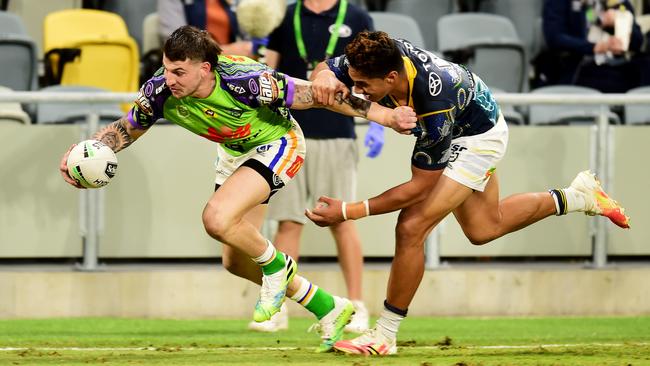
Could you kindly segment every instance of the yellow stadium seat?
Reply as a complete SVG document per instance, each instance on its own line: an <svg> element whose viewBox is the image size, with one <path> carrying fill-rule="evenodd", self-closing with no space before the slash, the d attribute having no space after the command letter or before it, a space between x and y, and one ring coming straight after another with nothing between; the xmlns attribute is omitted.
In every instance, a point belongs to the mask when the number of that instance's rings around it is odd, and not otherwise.
<svg viewBox="0 0 650 366"><path fill-rule="evenodd" d="M44 33L43 46L45 54L46 71L50 84L90 86L117 92L132 92L138 90L139 68L139 55L137 43L130 37L125 23L121 17L113 13L104 11L84 9L69 9L48 14L44 21Z"/></svg>

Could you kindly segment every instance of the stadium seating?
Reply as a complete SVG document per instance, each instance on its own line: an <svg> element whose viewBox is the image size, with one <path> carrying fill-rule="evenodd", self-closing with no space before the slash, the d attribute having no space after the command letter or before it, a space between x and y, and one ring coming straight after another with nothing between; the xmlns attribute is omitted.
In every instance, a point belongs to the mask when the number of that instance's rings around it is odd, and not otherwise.
<svg viewBox="0 0 650 366"><path fill-rule="evenodd" d="M436 36L437 23L439 18L454 11L454 0L390 0L387 5L386 11L408 15L414 18L418 24L424 37L425 45L428 50L433 51L439 50L438 38Z"/></svg>
<svg viewBox="0 0 650 366"><path fill-rule="evenodd" d="M447 58L454 62L466 64L473 72L479 75L488 86L495 87L508 92L521 92L524 88L527 70L527 61L523 44L519 38L512 22L507 17L483 13L463 13L446 15L440 18L438 22L438 44L440 52Z"/></svg>
<svg viewBox="0 0 650 366"><path fill-rule="evenodd" d="M139 69L139 54L136 42L129 36L125 23L118 15L104 11L80 9L58 11L50 14L45 18L43 39L45 55L46 73L49 84L76 85L93 86L117 92L137 91L138 87Z"/></svg>
<svg viewBox="0 0 650 366"><path fill-rule="evenodd" d="M402 38L410 41L413 45L425 48L425 42L421 31L416 21L410 16L401 14L386 12L369 12L376 30L384 31L394 38Z"/></svg>
<svg viewBox="0 0 650 366"><path fill-rule="evenodd" d="M21 19L17 16L6 12L0 11L0 71L0 84L15 90L27 91L35 89L37 84L37 49L35 43L27 34Z"/></svg>
<svg viewBox="0 0 650 366"><path fill-rule="evenodd" d="M536 104L529 107L529 125L552 124L591 124L596 122L600 112L600 108L596 105L566 105L558 104L546 105ZM555 85L542 87L531 91L534 94L570 94L595 95L602 94L598 90L586 87L571 85ZM608 116L610 123L619 124L621 119L615 114L609 111Z"/></svg>
<svg viewBox="0 0 650 366"><path fill-rule="evenodd" d="M479 11L504 16L511 20L520 38L525 46L527 54L529 59L533 58L539 51L539 44L537 30L534 26L542 16L542 10L543 0L493 0L489 1L480 1Z"/></svg>
<svg viewBox="0 0 650 366"><path fill-rule="evenodd" d="M119 15L125 22L128 28L130 34L141 47L142 49L145 35L142 33L143 29L143 24L146 16L151 13L156 11L157 7L157 0L138 0L136 1L105 1L104 3L103 10L113 12Z"/></svg>
<svg viewBox="0 0 650 366"><path fill-rule="evenodd" d="M635 124L650 124L650 105L644 104L628 104L624 106L625 123L630 125ZM650 86L645 86L632 89L627 92L629 94L650 94Z"/></svg>
<svg viewBox="0 0 650 366"><path fill-rule="evenodd" d="M5 122L15 122L27 124L31 123L30 119L28 115L21 107L20 103L16 102L0 102L0 123ZM11 93L12 91L11 89L0 85L0 94Z"/></svg>
<svg viewBox="0 0 650 366"><path fill-rule="evenodd" d="M108 123L114 121L125 115L118 103L103 102L99 103L82 103L78 102L60 103L50 103L42 102L38 104L36 112L36 123L66 123L85 122L89 113L97 113L101 122ZM88 93L105 92L108 90L93 87L81 86L69 86L55 85L41 89L40 92L83 92Z"/></svg>

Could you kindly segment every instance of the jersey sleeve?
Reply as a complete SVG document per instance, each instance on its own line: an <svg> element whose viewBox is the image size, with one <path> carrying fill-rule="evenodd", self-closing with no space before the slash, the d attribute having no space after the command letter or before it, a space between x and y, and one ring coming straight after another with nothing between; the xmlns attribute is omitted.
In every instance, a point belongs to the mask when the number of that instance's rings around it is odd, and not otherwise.
<svg viewBox="0 0 650 366"><path fill-rule="evenodd" d="M165 100L172 94L166 85L165 81L162 68L155 73L153 77L143 84L139 91L133 106L126 116L131 125L137 129L147 129L152 126L155 122L163 117L163 108Z"/></svg>
<svg viewBox="0 0 650 366"><path fill-rule="evenodd" d="M336 78L350 88L352 87L354 83L350 77L348 73L349 67L349 62L344 54L340 56L336 57L326 60L326 63L330 70L335 74Z"/></svg>
<svg viewBox="0 0 650 366"><path fill-rule="evenodd" d="M222 88L227 91L238 101L253 108L264 106L274 108L291 107L295 90L295 84L293 79L287 75L283 74L261 64L253 64L239 65L248 67L246 69L235 72L228 70L220 73Z"/></svg>

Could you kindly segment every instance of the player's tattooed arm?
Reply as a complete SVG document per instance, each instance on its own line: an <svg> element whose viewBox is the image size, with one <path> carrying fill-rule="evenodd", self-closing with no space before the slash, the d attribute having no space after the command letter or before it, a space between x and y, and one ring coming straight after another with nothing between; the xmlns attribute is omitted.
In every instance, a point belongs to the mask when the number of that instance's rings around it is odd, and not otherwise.
<svg viewBox="0 0 650 366"><path fill-rule="evenodd" d="M127 119L127 117L123 117L118 120L108 125L93 135L93 139L99 140L111 148L115 152L119 152L130 145L147 130L138 130L132 127L130 123Z"/></svg>
<svg viewBox="0 0 650 366"><path fill-rule="evenodd" d="M401 106L393 109L382 106L377 103L366 100L352 95L349 91L345 92L338 90L334 91L332 103L327 105L322 104L318 102L314 95L314 90L311 83L300 79L294 79L295 83L295 91L293 97L292 109L325 108L346 115L356 117L361 117L378 123L382 125L393 129L402 134L410 134L412 129L416 127L416 117L415 112L411 107ZM319 98L322 100L329 100L329 98Z"/></svg>
<svg viewBox="0 0 650 366"><path fill-rule="evenodd" d="M353 116L366 117L371 106L371 102L347 93L339 92L336 93L333 105L326 106L316 101L313 90L310 83L299 79L293 79L296 80L295 92L292 107L294 109L327 108L340 113Z"/></svg>
<svg viewBox="0 0 650 366"><path fill-rule="evenodd" d="M339 105L347 105L351 107L359 116L366 118L370 109L372 102L363 99L350 94L344 97L342 93L338 92L335 97L336 103Z"/></svg>

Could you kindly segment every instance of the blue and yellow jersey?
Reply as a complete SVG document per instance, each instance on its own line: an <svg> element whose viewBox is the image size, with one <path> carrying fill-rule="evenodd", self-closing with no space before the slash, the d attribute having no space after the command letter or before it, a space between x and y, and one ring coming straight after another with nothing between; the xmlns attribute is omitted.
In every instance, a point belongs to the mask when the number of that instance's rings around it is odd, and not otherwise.
<svg viewBox="0 0 650 366"><path fill-rule="evenodd" d="M292 79L248 58L239 56L220 56L214 71L216 85L211 95L206 98L185 97L180 99L173 97L165 82L161 69L143 85L133 107L127 116L131 124L137 128L146 129L162 118L166 119L212 141L222 144L225 150L233 156L239 156L256 147L281 138L292 126L289 108L293 102L294 84Z"/></svg>
<svg viewBox="0 0 650 366"><path fill-rule="evenodd" d="M407 105L414 109L418 117L418 126L413 132L417 138L412 157L412 164L418 168L434 170L442 169L446 166L450 156L451 139L480 134L492 128L496 123L499 112L499 108L488 88L481 79L462 66L446 61L427 51L414 46L406 40L398 39L396 44L402 54L409 87ZM348 74L349 64L345 56L340 56L327 61L328 66L335 74L337 78L351 88L354 84ZM391 95L387 95L378 103L392 109L400 105Z"/></svg>

